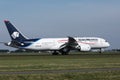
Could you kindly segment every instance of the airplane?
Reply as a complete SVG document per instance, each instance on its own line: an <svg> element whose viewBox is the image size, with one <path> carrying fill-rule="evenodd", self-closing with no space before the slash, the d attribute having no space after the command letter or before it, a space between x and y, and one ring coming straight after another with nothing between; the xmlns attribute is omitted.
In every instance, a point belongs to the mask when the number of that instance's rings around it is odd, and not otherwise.
<svg viewBox="0 0 120 80"><path fill-rule="evenodd" d="M21 49L30 50L46 51L51 51L53 55L58 55L59 53L63 55L68 55L70 51L70 50L74 50L85 51L85 52L87 51L91 51L91 49L101 49L106 48L110 46L109 41L108 43L105 39L96 37L72 37L68 36L67 38L40 38L30 39L24 36L10 21L6 20L4 20L4 22L6 26L8 31L11 38L11 41L7 43L3 43L7 46L8 46Z"/></svg>

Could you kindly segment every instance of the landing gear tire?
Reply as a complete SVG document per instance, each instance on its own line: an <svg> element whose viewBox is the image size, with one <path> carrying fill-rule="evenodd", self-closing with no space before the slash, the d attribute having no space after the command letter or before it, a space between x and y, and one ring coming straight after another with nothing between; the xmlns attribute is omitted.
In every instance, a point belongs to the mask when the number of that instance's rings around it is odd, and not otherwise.
<svg viewBox="0 0 120 80"><path fill-rule="evenodd" d="M60 53L63 55L68 55L68 53Z"/></svg>
<svg viewBox="0 0 120 80"><path fill-rule="evenodd" d="M68 55L68 54L70 50L71 49L65 48L64 48L60 50L60 53L63 55Z"/></svg>
<svg viewBox="0 0 120 80"><path fill-rule="evenodd" d="M103 53L104 51L104 49L100 48L100 49L99 53Z"/></svg>
<svg viewBox="0 0 120 80"><path fill-rule="evenodd" d="M55 51L51 54L53 55L57 55L60 54L56 51Z"/></svg>

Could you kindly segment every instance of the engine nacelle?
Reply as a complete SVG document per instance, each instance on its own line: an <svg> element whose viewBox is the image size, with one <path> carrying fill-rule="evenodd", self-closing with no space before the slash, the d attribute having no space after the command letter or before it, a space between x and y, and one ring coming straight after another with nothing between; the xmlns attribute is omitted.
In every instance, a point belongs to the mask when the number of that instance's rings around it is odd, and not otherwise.
<svg viewBox="0 0 120 80"><path fill-rule="evenodd" d="M91 49L90 45L86 44L79 44L80 48L79 50L82 51L90 51Z"/></svg>

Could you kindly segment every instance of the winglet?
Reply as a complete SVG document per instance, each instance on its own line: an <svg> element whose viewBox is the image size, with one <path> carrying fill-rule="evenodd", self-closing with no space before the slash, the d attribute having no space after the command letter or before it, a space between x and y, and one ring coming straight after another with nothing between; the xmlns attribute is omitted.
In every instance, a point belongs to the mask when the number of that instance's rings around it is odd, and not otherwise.
<svg viewBox="0 0 120 80"><path fill-rule="evenodd" d="M71 43L75 43L77 41L72 37L68 36L68 42Z"/></svg>
<svg viewBox="0 0 120 80"><path fill-rule="evenodd" d="M9 22L9 20L4 20L4 22Z"/></svg>

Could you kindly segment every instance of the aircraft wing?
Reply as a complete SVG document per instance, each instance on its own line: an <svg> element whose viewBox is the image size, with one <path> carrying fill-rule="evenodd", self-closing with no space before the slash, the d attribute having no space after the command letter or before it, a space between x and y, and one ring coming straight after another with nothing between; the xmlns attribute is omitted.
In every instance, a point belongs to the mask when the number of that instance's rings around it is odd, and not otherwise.
<svg viewBox="0 0 120 80"><path fill-rule="evenodd" d="M9 43L5 42L0 42L0 44L8 45L7 44Z"/></svg>
<svg viewBox="0 0 120 80"><path fill-rule="evenodd" d="M72 37L68 36L68 42L64 43L66 44L61 45L61 47L59 48L63 49L64 48L75 49L79 46L76 40Z"/></svg>
<svg viewBox="0 0 120 80"><path fill-rule="evenodd" d="M16 47L17 49L17 45L20 45L20 43L13 41L9 42L0 42L2 44L3 44L7 46Z"/></svg>
<svg viewBox="0 0 120 80"><path fill-rule="evenodd" d="M0 42L0 44L6 44L8 42Z"/></svg>

